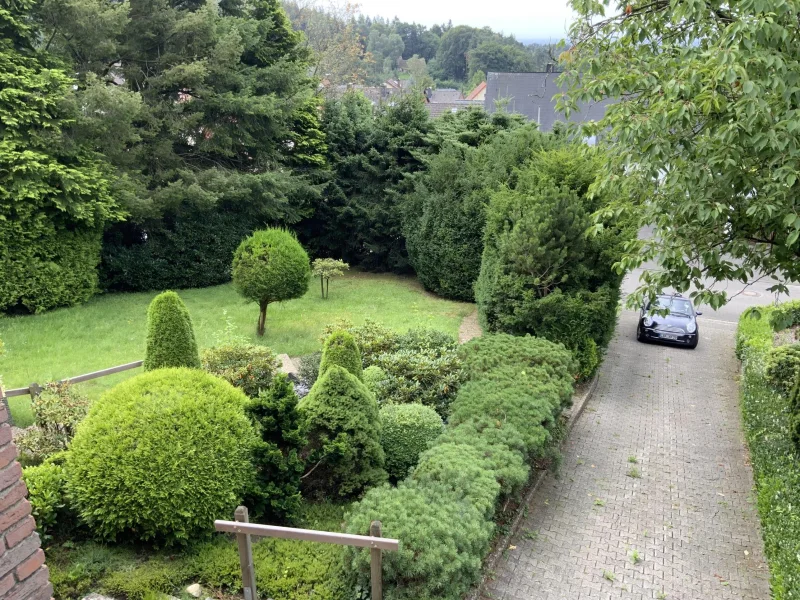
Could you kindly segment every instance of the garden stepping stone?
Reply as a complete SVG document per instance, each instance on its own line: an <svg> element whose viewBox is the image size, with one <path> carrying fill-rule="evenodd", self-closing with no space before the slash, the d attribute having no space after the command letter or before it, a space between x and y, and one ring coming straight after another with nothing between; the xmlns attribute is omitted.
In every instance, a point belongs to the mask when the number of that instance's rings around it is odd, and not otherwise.
<svg viewBox="0 0 800 600"><path fill-rule="evenodd" d="M299 372L298 368L294 361L286 354L279 354L278 358L281 362L280 371L288 375L292 375L297 376Z"/></svg>
<svg viewBox="0 0 800 600"><path fill-rule="evenodd" d="M199 599L202 595L202 589L200 583L196 583L188 586L185 591L192 596Z"/></svg>

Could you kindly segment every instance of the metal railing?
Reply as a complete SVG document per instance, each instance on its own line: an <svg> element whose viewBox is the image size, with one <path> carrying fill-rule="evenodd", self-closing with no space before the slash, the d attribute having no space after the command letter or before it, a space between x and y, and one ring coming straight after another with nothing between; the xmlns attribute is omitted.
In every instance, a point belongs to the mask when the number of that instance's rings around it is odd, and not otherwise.
<svg viewBox="0 0 800 600"><path fill-rule="evenodd" d="M382 550L397 551L399 547L399 540L381 537L381 521L372 521L370 528L370 536L366 536L277 526L250 524L247 507L239 506L235 512L235 521L215 520L215 527L217 531L236 534L238 544L245 600L257 600L256 580L252 552L251 536L267 537L344 545L358 547L370 548L371 560L371 600L382 600Z"/></svg>

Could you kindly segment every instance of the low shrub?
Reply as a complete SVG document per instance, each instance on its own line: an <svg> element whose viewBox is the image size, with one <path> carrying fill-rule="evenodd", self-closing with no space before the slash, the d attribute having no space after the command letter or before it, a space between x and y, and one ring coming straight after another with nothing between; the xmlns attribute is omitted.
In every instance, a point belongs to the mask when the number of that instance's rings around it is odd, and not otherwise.
<svg viewBox="0 0 800 600"><path fill-rule="evenodd" d="M397 349L399 334L393 330L382 325L370 319L366 319L362 325L356 326L350 321L346 319L338 319L324 328L319 342L324 343L333 332L341 330L346 331L352 335L360 351L364 368L372 365L374 358L383 353L392 352Z"/></svg>
<svg viewBox="0 0 800 600"><path fill-rule="evenodd" d="M47 384L39 395L32 400L31 405L34 416L34 425L15 438L15 442L20 451L20 462L29 465L39 464L50 456L67 448L75 433L78 424L86 417L90 404L89 399L74 387L68 384L52 382Z"/></svg>
<svg viewBox="0 0 800 600"><path fill-rule="evenodd" d="M381 433L381 443L384 450L386 470L392 479L401 479L408 475L409 470L417 464L420 454L426 450L431 442L441 434L444 426L441 417L431 408L418 404L405 404L383 406L380 411Z"/></svg>
<svg viewBox="0 0 800 600"><path fill-rule="evenodd" d="M320 351L301 357L299 361L299 376L306 385L310 387L315 383L318 377L322 353Z"/></svg>
<svg viewBox="0 0 800 600"><path fill-rule="evenodd" d="M202 368L206 371L224 379L241 390L249 397L257 397L260 391L268 389L274 376L278 372L280 364L274 352L270 349L264 346L245 344L228 344L204 350L201 357Z"/></svg>
<svg viewBox="0 0 800 600"><path fill-rule="evenodd" d="M344 498L359 494L366 488L382 482L386 478L384 453L380 443L380 425L377 402L374 397L360 380L341 366L332 365L317 381L307 396L300 401L298 408L307 426L308 444L302 456L310 468L304 477L303 486L309 493Z"/></svg>
<svg viewBox="0 0 800 600"><path fill-rule="evenodd" d="M162 369L145 373L121 383L96 401L72 442L67 462L68 491L75 507L96 536L110 541L122 536L130 539L163 541L168 544L187 541L212 533L214 518L229 518L252 481L251 453L256 440L253 428L244 413L247 397L227 382L198 370L188 369Z"/></svg>
<svg viewBox="0 0 800 600"><path fill-rule="evenodd" d="M782 303L773 307L769 312L768 318L770 323L774 330L779 331L800 324L800 300L795 300Z"/></svg>
<svg viewBox="0 0 800 600"><path fill-rule="evenodd" d="M375 357L373 364L381 368L387 375L377 386L377 398L383 403L419 403L433 408L445 418L448 414L450 405L458 390L464 377L460 361L455 350L440 353L434 350L418 350L405 349L390 353L385 353Z"/></svg>
<svg viewBox="0 0 800 600"><path fill-rule="evenodd" d="M319 370L319 376L323 375L331 366L336 365L343 367L360 380L362 379L362 373L363 369L361 355L358 347L352 335L346 331L340 330L332 333L325 341L323 348Z"/></svg>
<svg viewBox="0 0 800 600"><path fill-rule="evenodd" d="M460 500L444 487L428 485L423 486L413 481L402 483L395 488L384 486L371 489L359 503L355 504L345 520L347 533L367 535L372 521L380 520L382 524L382 536L400 539L400 551L383 553L383 580L390 585L384 587L384 597L388 600L413 600L438 598L452 600L459 600L480 577L483 557L488 550L494 527L492 523L483 518L479 510L466 501ZM363 589L369 589L370 555L368 550L347 548L348 566L355 572L358 582Z"/></svg>
<svg viewBox="0 0 800 600"><path fill-rule="evenodd" d="M300 506L300 479L305 469L305 463L301 456L302 451L306 444L305 428L297 410L298 398L286 374L277 374L268 389L262 389L258 395L247 403L245 411L253 422L260 439L255 445L253 452L253 463L256 471L253 491L248 494L245 502L254 517L272 522L293 517Z"/></svg>
<svg viewBox="0 0 800 600"><path fill-rule="evenodd" d="M182 300L175 292L168 291L155 296L148 309L147 322L147 338L143 370L148 371L171 367L201 368L200 359L190 316Z"/></svg>
<svg viewBox="0 0 800 600"><path fill-rule="evenodd" d="M766 377L770 384L778 391L788 397L790 394L800 374L800 343L796 343L773 348L769 351L766 357Z"/></svg>
<svg viewBox="0 0 800 600"><path fill-rule="evenodd" d="M414 328L398 337L396 345L396 350L406 350L430 353L437 355L443 355L452 350L458 348L458 341L451 335L438 330L425 328Z"/></svg>
<svg viewBox="0 0 800 600"><path fill-rule="evenodd" d="M768 358L773 346L772 307L759 307L757 311L748 311L740 317L737 333L737 352L742 360L741 396L744 425L756 482L757 502L766 557L769 565L772 592L774 600L794 600L800 597L800 562L796 559L800 551L800 462L797 458L800 447L793 442L793 432L800 439L797 416L792 417L791 399L775 390L767 375Z"/></svg>
<svg viewBox="0 0 800 600"><path fill-rule="evenodd" d="M493 471L487 468L482 453L474 447L449 443L441 443L434 446L420 456L418 465L414 468L411 478L426 488L439 486L453 493L457 498L466 500L479 511L483 517L490 519L494 513L495 504L500 494L500 486Z"/></svg>
<svg viewBox="0 0 800 600"><path fill-rule="evenodd" d="M373 365L363 370L362 378L364 383L371 392L378 398L380 391L380 384L387 379L386 372L381 368L375 365Z"/></svg>
<svg viewBox="0 0 800 600"><path fill-rule="evenodd" d="M63 465L52 462L46 462L37 466L26 467L22 472L22 478L28 488L28 499L31 504L31 511L36 523L37 529L43 540L49 540L59 527L64 531L70 522L74 522L74 515L70 514L66 494L66 478Z"/></svg>

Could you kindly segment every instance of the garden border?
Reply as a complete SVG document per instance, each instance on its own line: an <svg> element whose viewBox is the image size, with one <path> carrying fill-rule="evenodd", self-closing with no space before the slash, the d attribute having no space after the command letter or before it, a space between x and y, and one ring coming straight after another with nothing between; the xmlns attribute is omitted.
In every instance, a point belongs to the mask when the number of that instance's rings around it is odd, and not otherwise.
<svg viewBox="0 0 800 600"><path fill-rule="evenodd" d="M466 596L464 600L479 600L482 596L483 589L490 576L494 571L513 537L518 531L527 509L532 500L533 496L539 488L545 477L551 471L544 469L534 473L526 493L515 514L507 533L496 542L495 547L485 560L482 569L482 575L480 580ZM594 396L600 377L599 371L594 376L582 396L576 399L573 396L573 405L572 409L567 417L566 432L560 446L564 445L576 423L583 413L590 399Z"/></svg>

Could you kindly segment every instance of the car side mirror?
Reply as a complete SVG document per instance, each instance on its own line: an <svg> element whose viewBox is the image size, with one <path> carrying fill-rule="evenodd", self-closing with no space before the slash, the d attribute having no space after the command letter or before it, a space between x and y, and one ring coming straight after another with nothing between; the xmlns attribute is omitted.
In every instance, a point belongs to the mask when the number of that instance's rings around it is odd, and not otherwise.
<svg viewBox="0 0 800 600"><path fill-rule="evenodd" d="M701 316L703 314L702 311L697 311L694 313L698 316Z"/></svg>

